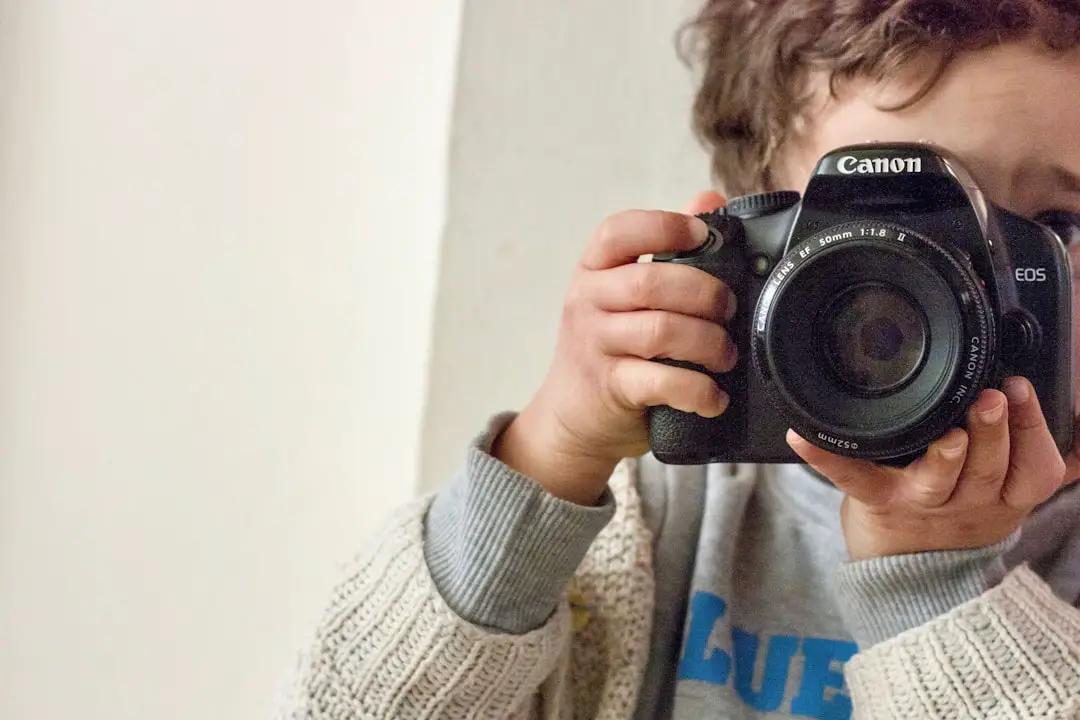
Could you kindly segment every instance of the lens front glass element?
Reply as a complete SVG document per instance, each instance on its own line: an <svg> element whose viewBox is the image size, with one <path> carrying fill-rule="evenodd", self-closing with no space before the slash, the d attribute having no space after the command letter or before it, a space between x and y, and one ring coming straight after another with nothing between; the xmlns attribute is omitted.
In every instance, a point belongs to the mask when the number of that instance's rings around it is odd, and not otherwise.
<svg viewBox="0 0 1080 720"><path fill-rule="evenodd" d="M838 381L856 395L871 397L894 391L915 376L923 362L928 344L928 325L925 315L910 296L898 288L879 283L866 283L846 289L824 310L817 332L821 339L827 365L835 374Z"/></svg>

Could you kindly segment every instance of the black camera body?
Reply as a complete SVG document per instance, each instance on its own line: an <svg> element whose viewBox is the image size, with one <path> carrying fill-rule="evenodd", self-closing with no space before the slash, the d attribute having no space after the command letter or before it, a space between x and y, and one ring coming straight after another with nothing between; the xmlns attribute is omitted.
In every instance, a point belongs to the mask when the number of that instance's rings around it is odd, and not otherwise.
<svg viewBox="0 0 1080 720"><path fill-rule="evenodd" d="M1071 452L1073 442L1072 271L1062 235L1075 232L1078 218L1064 212L1044 222L1032 222L988 203L964 167L946 152L927 144L867 144L836 149L820 159L805 193L776 192L733 199L726 208L700 216L710 227L709 240L695 251L654 256L652 261L686 263L724 280L739 299L739 309L727 327L741 355L735 370L721 374L674 360L656 360L708 373L732 398L728 410L716 419L656 406L648 412L652 454L667 464L802 462L785 441L788 427L828 452L890 464L906 464L952 427L963 425L968 408L984 388L998 387L1005 377L1019 374L1031 380L1055 441L1063 453Z"/></svg>

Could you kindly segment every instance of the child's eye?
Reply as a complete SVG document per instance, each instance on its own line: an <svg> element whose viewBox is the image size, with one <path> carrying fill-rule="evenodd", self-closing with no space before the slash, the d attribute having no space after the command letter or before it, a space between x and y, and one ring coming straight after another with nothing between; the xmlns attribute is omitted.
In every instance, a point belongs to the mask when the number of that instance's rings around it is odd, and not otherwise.
<svg viewBox="0 0 1080 720"><path fill-rule="evenodd" d="M1055 231L1068 247L1075 247L1080 246L1080 213L1063 210L1054 210L1037 214L1035 221L1048 226Z"/></svg>

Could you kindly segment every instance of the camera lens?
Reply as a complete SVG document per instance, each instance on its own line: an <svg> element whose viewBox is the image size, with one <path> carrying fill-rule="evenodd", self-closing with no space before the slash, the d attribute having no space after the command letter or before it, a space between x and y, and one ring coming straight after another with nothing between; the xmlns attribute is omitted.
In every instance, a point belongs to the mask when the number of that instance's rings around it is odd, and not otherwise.
<svg viewBox="0 0 1080 720"><path fill-rule="evenodd" d="M764 284L751 322L751 357L771 407L787 426L822 447L854 457L898 461L922 450L960 420L972 400L989 383L997 345L992 306L975 270L964 256L908 228L880 221L853 221L794 241Z"/></svg>
<svg viewBox="0 0 1080 720"><path fill-rule="evenodd" d="M899 289L880 283L865 283L844 291L824 309L818 329L828 366L835 374L838 380L856 394L871 397L893 392L912 378L922 365L928 344L928 324L925 315L908 294Z"/></svg>

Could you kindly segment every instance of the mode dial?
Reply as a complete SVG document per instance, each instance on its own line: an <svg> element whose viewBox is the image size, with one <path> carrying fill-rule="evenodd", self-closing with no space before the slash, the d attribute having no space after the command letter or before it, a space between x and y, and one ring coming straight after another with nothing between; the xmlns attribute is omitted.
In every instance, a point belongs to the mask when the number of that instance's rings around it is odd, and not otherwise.
<svg viewBox="0 0 1080 720"><path fill-rule="evenodd" d="M744 219L780 212L793 206L799 202L801 198L799 192L789 191L772 192L742 196L732 199L727 206L727 214Z"/></svg>

